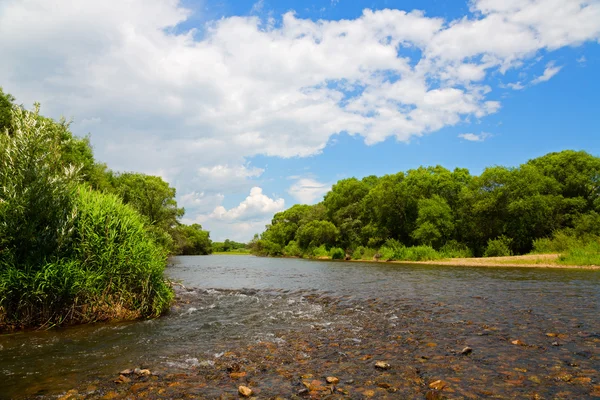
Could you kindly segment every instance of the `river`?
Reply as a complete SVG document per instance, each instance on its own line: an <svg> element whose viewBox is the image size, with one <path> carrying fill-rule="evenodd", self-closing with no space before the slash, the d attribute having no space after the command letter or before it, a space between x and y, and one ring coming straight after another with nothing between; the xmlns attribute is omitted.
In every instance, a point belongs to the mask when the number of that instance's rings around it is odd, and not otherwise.
<svg viewBox="0 0 600 400"><path fill-rule="evenodd" d="M175 397L192 392L196 397L215 398L223 394L235 397L239 383L254 387L259 397L309 395L320 397L332 392L350 398L421 398L442 395L459 398L494 396L499 398L532 397L585 398L600 394L600 273L588 270L519 268L477 268L379 263L337 262L231 256L173 257L165 274L182 285L177 291L178 300L169 314L156 320L113 324L98 324L0 336L0 398L53 398L75 387L79 396L98 398L110 391L116 396L132 396L132 390L146 390L149 397ZM112 383L121 369L138 367L149 368L158 376L138 378L138 388ZM337 375L342 381L336 388L325 385L324 376ZM390 370L380 370L372 366L380 359L390 364ZM467 345L473 350L469 355L460 353ZM432 383L440 379L439 389Z"/></svg>

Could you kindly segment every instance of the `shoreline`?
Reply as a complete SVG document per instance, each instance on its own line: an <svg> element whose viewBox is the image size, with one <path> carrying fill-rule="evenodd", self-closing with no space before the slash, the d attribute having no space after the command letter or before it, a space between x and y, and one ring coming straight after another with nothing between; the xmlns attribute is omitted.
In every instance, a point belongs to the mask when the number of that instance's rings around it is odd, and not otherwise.
<svg viewBox="0 0 600 400"><path fill-rule="evenodd" d="M376 263L398 264L405 265L420 265L470 267L487 267L532 268L570 269L591 270L600 270L600 266L594 265L572 265L553 263L552 261L557 260L560 254L532 254L528 255L498 257L486 257L458 258L423 261L413 261L395 260L391 261L377 260L333 260L329 257L319 257L308 260L353 262Z"/></svg>

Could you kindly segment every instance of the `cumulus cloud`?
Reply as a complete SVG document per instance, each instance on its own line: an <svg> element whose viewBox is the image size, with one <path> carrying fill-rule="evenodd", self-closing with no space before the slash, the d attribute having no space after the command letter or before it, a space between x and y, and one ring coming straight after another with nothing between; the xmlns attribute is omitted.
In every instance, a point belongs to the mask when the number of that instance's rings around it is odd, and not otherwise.
<svg viewBox="0 0 600 400"><path fill-rule="evenodd" d="M321 200L326 193L331 189L331 185L329 185L322 183L310 178L300 178L288 189L288 193L301 203L308 204L312 204Z"/></svg>
<svg viewBox="0 0 600 400"><path fill-rule="evenodd" d="M283 198L273 199L265 195L260 187L253 187L250 192L250 195L237 206L228 210L222 206L217 206L208 218L230 221L250 221L263 219L266 216L271 215L284 209L285 202Z"/></svg>
<svg viewBox="0 0 600 400"><path fill-rule="evenodd" d="M73 130L81 135L91 131L97 158L117 170L160 171L182 193L230 194L251 188L263 170L246 165L252 156L304 157L320 153L333 135L343 132L363 137L366 144L376 144L391 137L403 141L497 112L501 107L489 77L534 62L537 54L600 39L600 3L580 0L470 0L471 14L453 21L427 16L421 11L367 10L356 19L314 21L297 17L293 12L265 20L255 16L228 16L190 30L184 28L195 15L176 0L113 0L74 2L69 0L7 0L0 2L0 83L26 105L40 100L44 112L55 117L74 117ZM551 65L532 84L550 79L561 68ZM255 11L264 3L257 1Z"/></svg>
<svg viewBox="0 0 600 400"><path fill-rule="evenodd" d="M534 79L533 79L531 83L535 85L549 80L559 72L562 68L561 66L555 66L553 62L549 63L548 63L542 75Z"/></svg>
<svg viewBox="0 0 600 400"><path fill-rule="evenodd" d="M477 134L469 133L460 134L457 136L468 141L477 142L482 142L492 136L491 134L486 132L482 132L481 134Z"/></svg>

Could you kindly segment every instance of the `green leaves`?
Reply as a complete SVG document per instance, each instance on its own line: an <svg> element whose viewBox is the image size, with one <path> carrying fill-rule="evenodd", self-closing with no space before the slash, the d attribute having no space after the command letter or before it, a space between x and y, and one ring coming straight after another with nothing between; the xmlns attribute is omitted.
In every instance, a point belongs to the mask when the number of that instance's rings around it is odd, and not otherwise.
<svg viewBox="0 0 600 400"><path fill-rule="evenodd" d="M472 177L468 170L458 168L451 172L442 166L422 167L379 178L370 176L361 180L354 178L344 179L335 184L322 203L313 206L297 205L274 216L272 223L255 243L260 244L261 254L297 253L296 246L308 255L323 245L327 248L338 245L348 253L360 247L379 248L389 239L395 240L407 249L420 247L410 254L404 250L397 252L387 246L387 252L410 258L435 257L428 249L438 249L444 256L496 254L523 253L532 251L534 240L550 236L556 231L570 229L578 235L597 235L600 210L600 159L585 152L566 151L551 153L515 168L497 166L486 168L480 176ZM294 246L287 247L294 240Z"/></svg>

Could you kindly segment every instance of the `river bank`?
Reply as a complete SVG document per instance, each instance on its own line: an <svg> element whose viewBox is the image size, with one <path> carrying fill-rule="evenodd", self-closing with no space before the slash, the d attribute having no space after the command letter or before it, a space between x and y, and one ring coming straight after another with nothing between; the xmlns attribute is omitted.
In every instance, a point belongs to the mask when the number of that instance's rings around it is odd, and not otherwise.
<svg viewBox="0 0 600 400"><path fill-rule="evenodd" d="M526 255L497 257L465 258L452 258L428 261L394 261L372 260L346 260L354 262L390 263L394 264L417 265L463 266L466 267L513 267L536 268L550 268L573 269L600 270L600 266L592 265L572 265L559 263L560 254L530 254ZM322 258L319 260L330 260L330 258Z"/></svg>

